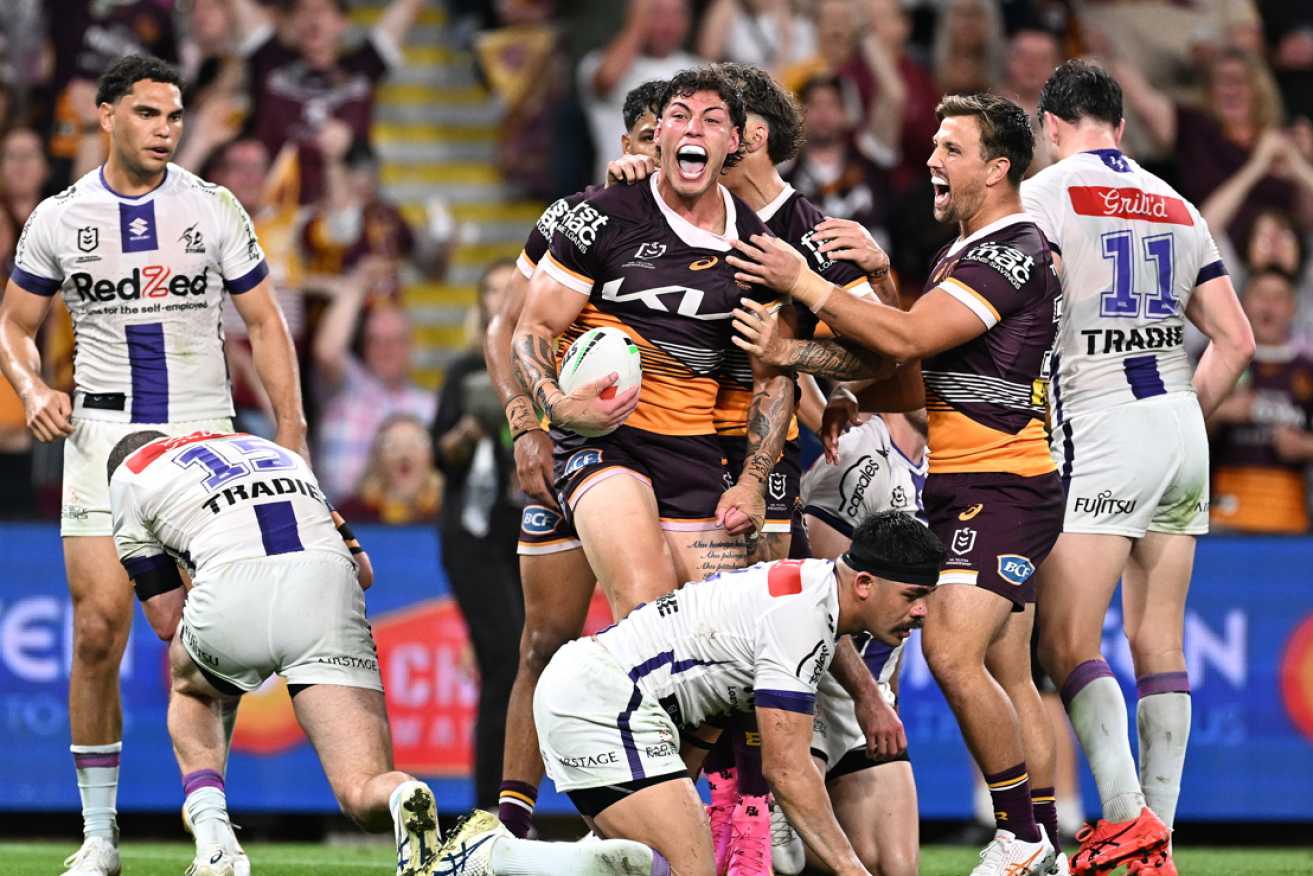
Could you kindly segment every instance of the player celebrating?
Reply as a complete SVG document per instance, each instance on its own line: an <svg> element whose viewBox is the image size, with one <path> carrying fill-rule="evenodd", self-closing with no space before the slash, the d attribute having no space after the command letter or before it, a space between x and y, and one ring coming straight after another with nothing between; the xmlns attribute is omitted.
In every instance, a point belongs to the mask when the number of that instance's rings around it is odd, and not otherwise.
<svg viewBox="0 0 1313 876"><path fill-rule="evenodd" d="M705 69L680 72L666 87L657 135L661 170L643 185L616 187L580 204L557 226L551 248L534 277L516 335L513 357L518 381L552 420L558 492L581 538L590 565L607 588L616 617L682 582L743 564L742 532L760 527L763 513L762 491L781 448L792 402L790 375L753 364L759 385L749 454L739 483L719 496L725 469L712 422L717 370L729 342L731 309L744 294L775 295L737 284L725 260L731 241L766 231L752 211L715 183L720 171L738 152L745 113L738 91L722 74ZM567 342L591 327L621 326L641 350L643 359L642 401L637 387L603 399L606 380L593 381L566 396L558 386L554 340L564 333ZM588 439L576 430L605 433Z"/></svg>
<svg viewBox="0 0 1313 876"><path fill-rule="evenodd" d="M1047 364L1054 338L1059 288L1044 238L1021 209L1019 184L1033 153L1033 137L1025 111L1013 102L990 95L947 97L937 109L940 126L928 164L935 189L935 218L960 225L960 237L939 253L926 292L907 313L851 298L807 269L802 256L765 237L734 245L747 258L731 257L741 278L787 289L841 335L899 361L922 360L929 416L930 468L924 495L930 526L952 551L939 582L946 586L926 622L923 643L927 660L991 789L998 829L975 874L1043 873L1054 862L1057 828L1051 788L1054 754L1052 729L1030 674L1029 640L1034 617L1034 569L1046 558L1058 536L1063 494L1044 434ZM809 358L811 343L780 338L765 310L748 301L735 322L746 348L776 365L795 367ZM1028 763L1035 774L1034 804Z"/></svg>
<svg viewBox="0 0 1313 876"><path fill-rule="evenodd" d="M680 751L685 741L690 762L714 731L701 724L728 711L757 711L766 771L772 790L812 851L832 873L859 875L867 872L840 829L809 751L816 686L830 664L835 636L867 632L890 646L900 642L922 623L928 598L934 593L944 550L936 537L908 516L896 512L869 517L856 530L850 550L839 561L785 560L725 573L666 594L602 633L565 645L544 672L535 697L535 714L548 772L600 835L640 842L651 854L624 861L589 844L571 844L564 850L511 838L491 816L478 812L452 832L439 855L438 871L458 876L618 872L715 876L714 850L703 808ZM582 867L584 856L600 863Z"/></svg>
<svg viewBox="0 0 1313 876"><path fill-rule="evenodd" d="M1190 690L1182 649L1184 612L1197 534L1207 533L1209 462L1204 420L1229 393L1254 352L1253 336L1207 226L1194 206L1117 150L1123 127L1121 88L1105 70L1074 60L1057 69L1045 85L1038 105L1045 133L1061 160L1023 186L1024 204L1057 255L1064 299L1052 394L1053 453L1066 489L1064 530L1040 577L1040 656L1060 692L1097 782L1104 814L1071 862L1074 873L1110 871L1123 861L1158 874L1176 873L1167 849L1190 726ZM1137 781L1121 691L1100 651L1104 618L1119 579L1123 588L1124 621L1137 677L1141 765ZM1213 341L1192 376L1183 343L1186 317Z"/></svg>
<svg viewBox="0 0 1313 876"><path fill-rule="evenodd" d="M521 641L519 668L508 707L499 818L516 837L527 837L544 770L532 717L532 699L539 675L560 646L582 634L596 580L574 531L562 514L553 492L552 443L548 432L540 426L532 401L517 385L510 363L512 335L521 314L530 278L547 253L557 222L587 197L601 190L592 188L552 203L535 224L517 261L519 271L509 283L501 310L490 319L485 342L485 356L490 376L503 402L512 437L519 483L532 500L524 509L518 550L525 605L525 626ZM621 137L624 153L655 157L656 113L666 82L653 80L628 92L623 110L626 133Z"/></svg>
<svg viewBox="0 0 1313 876"><path fill-rule="evenodd" d="M231 431L232 401L223 350L220 304L226 290L248 327L257 369L277 415L279 445L304 452L305 429L294 350L248 216L228 190L206 183L169 162L182 130L181 78L169 65L148 56L130 56L114 64L98 82L100 126L111 135L107 163L37 208L25 226L0 312L0 366L24 402L28 427L44 443L66 436L61 531L74 614L69 706L74 758L82 797L86 842L65 865L74 876L112 876L119 872L115 805L122 734L118 671L133 617L131 588L115 559L104 465L110 450L122 436L149 423L168 435L198 430ZM43 383L35 337L57 291L69 309L78 340L75 357L76 390L72 399Z"/></svg>
<svg viewBox="0 0 1313 876"><path fill-rule="evenodd" d="M223 774L226 753L219 703L256 689L273 673L286 678L297 719L314 747L343 812L367 830L381 833L391 822L398 842L398 876L430 874L437 843L436 811L431 791L411 776L393 770L391 741L375 645L366 618L363 590L373 581L366 556L341 518L330 510L305 459L259 437L199 432L171 439L155 429L131 432L116 444L107 460L116 550L156 634L168 642L172 681L168 724L186 795L185 810L198 850L188 876L233 876L236 842L226 809ZM187 566L195 586L187 593L177 569L179 561Z"/></svg>

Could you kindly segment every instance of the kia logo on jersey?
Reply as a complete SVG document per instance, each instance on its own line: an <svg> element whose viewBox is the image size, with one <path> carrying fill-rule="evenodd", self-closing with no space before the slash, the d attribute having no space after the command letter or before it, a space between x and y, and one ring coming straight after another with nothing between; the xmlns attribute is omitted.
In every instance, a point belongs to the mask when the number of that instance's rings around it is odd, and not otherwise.
<svg viewBox="0 0 1313 876"><path fill-rule="evenodd" d="M158 249L154 211L154 200L135 205L120 202L119 210L122 251L128 253L153 251Z"/></svg>

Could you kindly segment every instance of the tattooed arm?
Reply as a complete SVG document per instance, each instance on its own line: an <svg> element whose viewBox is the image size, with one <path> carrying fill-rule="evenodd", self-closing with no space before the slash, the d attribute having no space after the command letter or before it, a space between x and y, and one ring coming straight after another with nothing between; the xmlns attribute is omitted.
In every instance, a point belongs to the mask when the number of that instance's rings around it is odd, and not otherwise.
<svg viewBox="0 0 1313 876"><path fill-rule="evenodd" d="M616 374L582 385L566 396L558 384L554 340L570 326L588 301L588 297L572 290L538 270L531 280L523 311L516 329L511 353L514 376L519 385L556 426L568 429L582 428L600 432L617 427L633 412L638 402L638 386L617 394L611 399L600 399L600 392L618 379Z"/></svg>
<svg viewBox="0 0 1313 876"><path fill-rule="evenodd" d="M883 379L892 375L895 367L894 361L847 339L837 338L820 341L808 341L781 338L773 334L773 326L767 323L748 320L743 331L745 343L739 345L754 353L760 348L762 359L778 367L836 380Z"/></svg>

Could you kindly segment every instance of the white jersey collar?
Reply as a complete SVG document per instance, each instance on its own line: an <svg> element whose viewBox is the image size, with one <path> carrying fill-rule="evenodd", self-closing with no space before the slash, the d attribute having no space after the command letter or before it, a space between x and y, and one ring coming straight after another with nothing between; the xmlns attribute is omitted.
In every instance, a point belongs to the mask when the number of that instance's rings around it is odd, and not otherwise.
<svg viewBox="0 0 1313 876"><path fill-rule="evenodd" d="M1010 214L980 229L968 237L954 242L950 247L946 254L952 256L969 245L1007 226L1024 222L1033 222L1032 216L1022 211Z"/></svg>
<svg viewBox="0 0 1313 876"><path fill-rule="evenodd" d="M147 192L136 196L130 196L119 193L110 186L104 176L104 166L99 167L96 172L96 179L103 189L118 200L130 202L136 202L153 197L170 185L172 181L177 175L177 170L171 162L165 166L164 174L159 185Z"/></svg>
<svg viewBox="0 0 1313 876"><path fill-rule="evenodd" d="M733 249L728 241L739 239L736 218L736 210L733 198L725 187L717 183L716 185L724 201L726 209L725 235L718 235L697 226L678 214L664 201L657 184L660 175L659 171L650 177L650 187L653 196L668 225L681 240L689 246L725 252Z"/></svg>
<svg viewBox="0 0 1313 876"><path fill-rule="evenodd" d="M761 209L757 211L757 215L763 223L769 222L789 199L794 194L795 190L790 184L785 182L783 191L773 200Z"/></svg>

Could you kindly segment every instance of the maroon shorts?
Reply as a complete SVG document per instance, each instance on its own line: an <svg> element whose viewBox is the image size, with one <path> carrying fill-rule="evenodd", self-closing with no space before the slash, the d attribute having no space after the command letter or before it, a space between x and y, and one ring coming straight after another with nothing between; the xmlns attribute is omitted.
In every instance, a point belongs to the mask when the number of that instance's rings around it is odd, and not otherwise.
<svg viewBox="0 0 1313 876"><path fill-rule="evenodd" d="M801 453L800 442L796 440L786 441L781 458L776 464L769 479L765 495L766 513L763 532L787 533L791 531L792 521L800 502ZM735 480L742 472L746 454L746 436L719 436L718 440L725 457L730 478Z"/></svg>
<svg viewBox="0 0 1313 876"><path fill-rule="evenodd" d="M715 521L717 504L728 485L726 464L716 435L692 436L668 436L622 425L607 436L590 438L562 430L551 430L554 443L555 485L562 506L573 523L573 510L580 497L591 487L612 476L631 476L650 485L656 499L661 528L672 530L709 530L719 528Z"/></svg>
<svg viewBox="0 0 1313 876"><path fill-rule="evenodd" d="M571 524L561 513L540 504L530 504L524 508L518 542L517 553L521 556L541 555L573 550L581 548L581 543Z"/></svg>
<svg viewBox="0 0 1313 876"><path fill-rule="evenodd" d="M1002 473L930 474L923 491L923 499L931 530L942 540L947 551L939 584L971 584L998 594L1013 602L1015 611L1024 610L1026 604L1035 601L1034 572L1051 551L1062 529L1065 499L1057 472L1031 477Z"/></svg>

